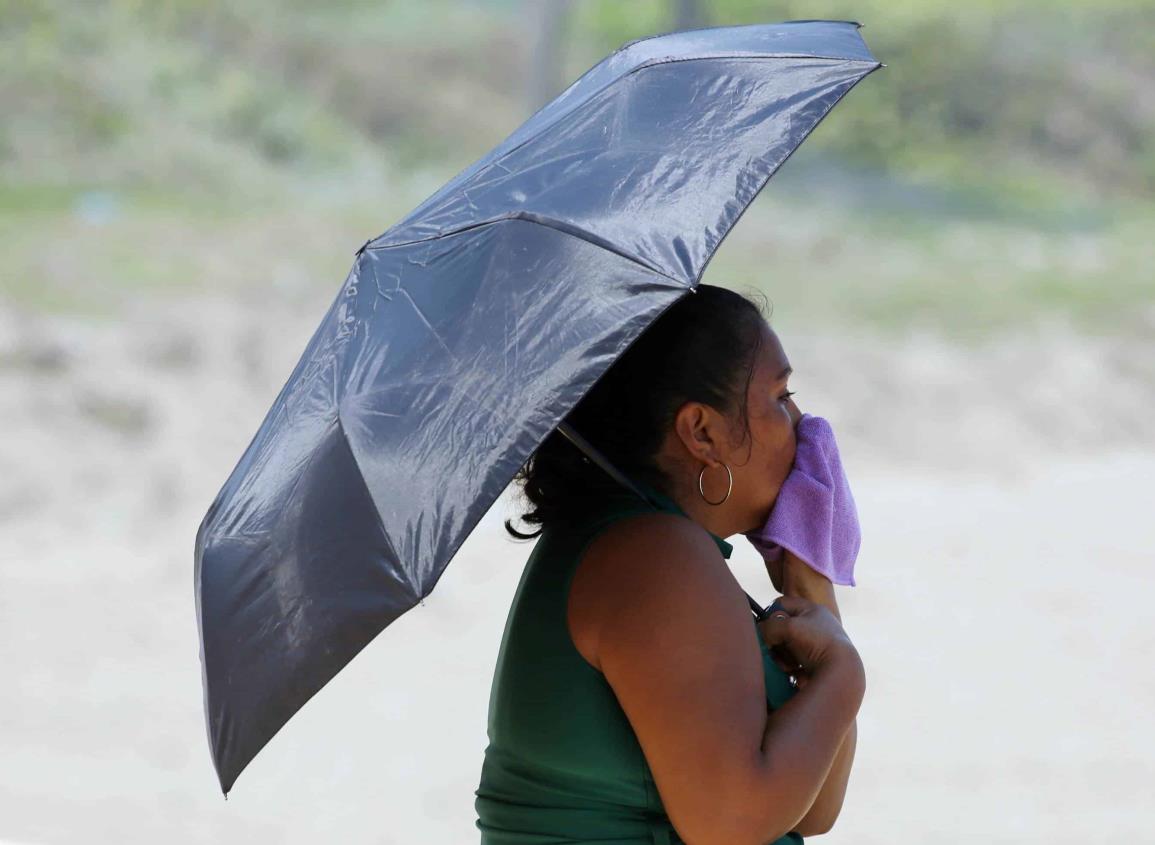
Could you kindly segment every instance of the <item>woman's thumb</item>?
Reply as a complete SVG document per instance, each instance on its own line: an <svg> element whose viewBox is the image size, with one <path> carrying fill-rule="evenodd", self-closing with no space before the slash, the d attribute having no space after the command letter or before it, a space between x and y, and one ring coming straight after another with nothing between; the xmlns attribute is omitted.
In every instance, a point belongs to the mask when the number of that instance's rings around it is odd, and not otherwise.
<svg viewBox="0 0 1155 845"><path fill-rule="evenodd" d="M787 643L789 638L790 616L783 610L774 610L767 619L763 620L760 625L764 640L769 647Z"/></svg>
<svg viewBox="0 0 1155 845"><path fill-rule="evenodd" d="M784 612L792 616L799 615L808 611L813 607L813 602L800 596L792 595L780 595L769 606L767 610L771 612Z"/></svg>

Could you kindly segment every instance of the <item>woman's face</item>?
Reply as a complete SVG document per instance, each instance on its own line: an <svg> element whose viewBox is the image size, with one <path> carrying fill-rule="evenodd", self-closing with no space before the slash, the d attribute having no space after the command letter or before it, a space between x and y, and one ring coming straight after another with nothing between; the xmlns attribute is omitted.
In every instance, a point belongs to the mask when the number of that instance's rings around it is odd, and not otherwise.
<svg viewBox="0 0 1155 845"><path fill-rule="evenodd" d="M750 437L741 443L741 420L737 422L735 447L730 456L733 460L722 458L729 465L735 479L730 498L734 500L734 517L743 526L737 530L742 532L760 529L768 517L784 481L791 470L796 450L795 428L802 414L791 396L788 385L792 368L780 341L775 332L763 320L761 345L747 395ZM707 469L706 476L714 481L715 487L726 484L725 468ZM726 487L722 486L715 492L705 491L713 502L725 495Z"/></svg>
<svg viewBox="0 0 1155 845"><path fill-rule="evenodd" d="M802 415L787 389L791 366L776 333L762 320L762 340L751 377L747 397L749 436L737 414L731 418L702 403L688 402L679 410L669 444L681 463L691 465L678 474L687 477L692 469L693 480L680 491L679 503L690 516L720 537L757 530L764 525L793 463L796 447L795 426ZM711 505L725 498L729 479L722 462L729 466L734 484L728 498L720 505ZM697 475L706 466L701 485L707 502L697 488Z"/></svg>

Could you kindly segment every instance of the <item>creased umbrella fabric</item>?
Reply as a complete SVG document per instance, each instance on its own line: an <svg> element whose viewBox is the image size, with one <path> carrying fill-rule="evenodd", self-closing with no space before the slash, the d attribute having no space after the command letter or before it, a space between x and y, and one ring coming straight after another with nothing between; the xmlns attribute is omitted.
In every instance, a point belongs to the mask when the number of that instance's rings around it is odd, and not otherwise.
<svg viewBox="0 0 1155 845"><path fill-rule="evenodd" d="M259 429L205 516L196 538L194 575L209 743L225 794L245 766L298 709L384 628L431 592L454 553L533 451L615 360L664 310L695 287L714 250L769 177L848 90L878 66L851 22L809 21L689 31L632 42L593 67L498 146L356 254L355 264Z"/></svg>

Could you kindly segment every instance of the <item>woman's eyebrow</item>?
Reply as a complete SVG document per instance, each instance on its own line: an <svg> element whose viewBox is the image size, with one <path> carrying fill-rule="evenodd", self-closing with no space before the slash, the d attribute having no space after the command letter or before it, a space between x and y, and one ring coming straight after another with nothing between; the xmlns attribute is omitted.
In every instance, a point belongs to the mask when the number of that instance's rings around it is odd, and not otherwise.
<svg viewBox="0 0 1155 845"><path fill-rule="evenodd" d="M775 379L777 381L781 380L792 374L793 371L792 366L788 365Z"/></svg>

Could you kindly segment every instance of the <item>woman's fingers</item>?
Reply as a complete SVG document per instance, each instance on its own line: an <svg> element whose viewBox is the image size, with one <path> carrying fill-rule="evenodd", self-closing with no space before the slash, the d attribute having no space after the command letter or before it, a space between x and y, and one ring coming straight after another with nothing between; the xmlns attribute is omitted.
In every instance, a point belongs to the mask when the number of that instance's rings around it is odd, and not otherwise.
<svg viewBox="0 0 1155 845"><path fill-rule="evenodd" d="M771 604L772 612L780 610L785 612L789 616L796 616L801 614L813 607L814 603L800 596L790 595L782 595L775 599Z"/></svg>
<svg viewBox="0 0 1155 845"><path fill-rule="evenodd" d="M790 619L789 613L782 609L774 608L766 619L759 623L763 639L773 654L776 646L784 645L789 639L789 632L788 628Z"/></svg>
<svg viewBox="0 0 1155 845"><path fill-rule="evenodd" d="M834 648L851 645L839 621L829 609L808 599L788 595L777 598L767 609L766 615L758 623L763 640L770 649L778 648L785 658L795 660L797 666L808 672L812 671L826 660Z"/></svg>
<svg viewBox="0 0 1155 845"><path fill-rule="evenodd" d="M801 667L797 660L789 653L788 649L781 647L777 647L770 650L772 658L777 666L786 673L795 673L800 671Z"/></svg>

